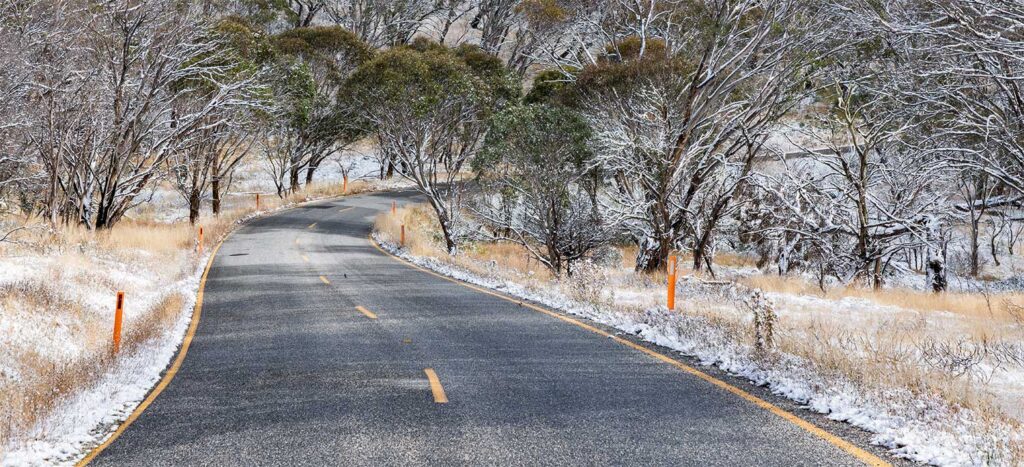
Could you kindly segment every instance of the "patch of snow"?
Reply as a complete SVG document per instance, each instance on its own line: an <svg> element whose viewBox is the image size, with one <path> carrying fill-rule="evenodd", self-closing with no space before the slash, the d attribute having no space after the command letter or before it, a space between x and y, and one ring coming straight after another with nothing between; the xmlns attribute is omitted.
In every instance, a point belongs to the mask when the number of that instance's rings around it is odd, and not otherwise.
<svg viewBox="0 0 1024 467"><path fill-rule="evenodd" d="M141 345L130 354L119 359L112 370L102 376L92 388L76 393L54 410L52 414L23 438L29 440L14 445L0 462L1 466L72 465L86 454L88 449L100 443L116 430L153 388L175 354L191 321L199 281L206 263L205 257L192 275L169 286L183 298L181 311L174 325L164 334Z"/></svg>

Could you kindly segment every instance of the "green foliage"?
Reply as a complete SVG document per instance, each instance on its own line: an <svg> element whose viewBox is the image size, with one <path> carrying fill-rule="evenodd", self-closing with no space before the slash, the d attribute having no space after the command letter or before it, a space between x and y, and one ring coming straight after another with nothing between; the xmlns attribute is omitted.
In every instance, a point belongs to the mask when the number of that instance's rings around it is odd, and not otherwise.
<svg viewBox="0 0 1024 467"><path fill-rule="evenodd" d="M617 57L618 61L634 61L641 58L641 50L644 56L651 56L659 58L667 57L668 51L667 46L663 40L655 38L649 38L645 42L636 36L630 36L615 44L609 44L606 48L606 53L611 57Z"/></svg>
<svg viewBox="0 0 1024 467"><path fill-rule="evenodd" d="M607 94L630 95L640 86L646 83L655 83L660 87L686 86L687 78L694 72L695 67L690 58L682 54L668 55L664 49L655 45L653 54L645 52L643 56L635 56L638 51L632 43L618 56L611 56L581 70L575 85L578 92L589 94Z"/></svg>
<svg viewBox="0 0 1024 467"><path fill-rule="evenodd" d="M565 22L571 17L571 11L559 4L558 0L524 0L516 7L516 11L524 15L530 24L538 27Z"/></svg>
<svg viewBox="0 0 1024 467"><path fill-rule="evenodd" d="M213 46L205 50L182 63L182 68L192 68L202 70L174 83L173 88L180 91L187 91L193 95L201 96L208 95L216 91L220 85L241 81L255 76L272 53L265 39L259 31L254 29L243 19L236 17L226 17L214 24L201 39Z"/></svg>
<svg viewBox="0 0 1024 467"><path fill-rule="evenodd" d="M418 40L409 46L398 47L382 52L358 68L345 84L349 96L344 100L362 107L367 112L381 114L403 114L413 118L430 118L440 111L458 113L472 107L475 115L485 117L493 111L518 97L518 86L499 60L484 53L477 48L468 46L453 50L425 40Z"/></svg>
<svg viewBox="0 0 1024 467"><path fill-rule="evenodd" d="M553 69L543 71L536 76L533 81L532 87L522 101L526 104L554 104L570 106L574 106L577 96L577 94L563 70ZM575 74L578 70L567 70Z"/></svg>
<svg viewBox="0 0 1024 467"><path fill-rule="evenodd" d="M373 49L351 32L338 26L317 26L291 29L270 38L274 56L274 82L282 117L294 128L302 133L304 139L310 144L320 141L340 140L347 141L357 140L361 132L351 124L352 118L348 106L338 102L346 96L342 89L346 79L357 67L373 57Z"/></svg>
<svg viewBox="0 0 1024 467"><path fill-rule="evenodd" d="M343 61L356 66L370 59L373 54L373 49L353 33L339 26L316 26L292 29L275 36L274 43L278 53L302 57L308 60L322 60L326 62L336 62Z"/></svg>
<svg viewBox="0 0 1024 467"><path fill-rule="evenodd" d="M475 45L463 44L453 50L454 54L465 64L476 78L484 82L486 87L490 90L499 105L504 105L519 100L521 93L521 86L515 76L507 72L503 61Z"/></svg>
<svg viewBox="0 0 1024 467"><path fill-rule="evenodd" d="M589 126L579 114L567 108L542 105L521 105L506 109L492 117L483 149L473 162L472 168L485 179L500 172L508 170L514 171L512 180L524 181L546 179L551 183L564 187L566 183L584 173L591 156L588 144L591 133Z"/></svg>
<svg viewBox="0 0 1024 467"><path fill-rule="evenodd" d="M243 13L245 20L251 23L265 28L276 22L283 20L294 23L294 13L289 7L288 0L239 0L237 4L237 9Z"/></svg>

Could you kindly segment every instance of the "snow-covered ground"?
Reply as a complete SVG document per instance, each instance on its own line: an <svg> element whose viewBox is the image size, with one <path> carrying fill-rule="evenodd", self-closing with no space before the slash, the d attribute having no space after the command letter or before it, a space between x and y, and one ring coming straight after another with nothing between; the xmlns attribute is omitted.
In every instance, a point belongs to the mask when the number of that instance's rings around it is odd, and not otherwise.
<svg viewBox="0 0 1024 467"><path fill-rule="evenodd" d="M1023 461L1024 429L1018 421L952 401L938 394L902 383L912 382L911 376L878 374L858 379L848 378L841 366L894 356L892 346L873 354L870 345L900 346L897 333L875 342L860 342L873 333L878 335L901 326L922 326L954 333L960 328L949 324L960 319L954 313L923 316L914 310L883 306L861 299L848 297L837 301L793 294L769 294L777 314L776 333L777 348L766 355L757 352L752 343L752 316L741 305L750 292L742 286L710 284L684 277L677 290L679 312L670 312L664 305L661 289L618 280L597 268L566 281L535 279L533 274L504 270L494 263L444 255L417 256L397 247L387 233L374 234L384 248L414 263L452 277L540 303L564 312L587 318L695 358L705 365L714 365L800 403L812 410L871 431L873 442L891 449L894 454L916 461L940 465L1014 465ZM1019 408L1024 382L1020 368L988 368L986 390L1001 396L1006 413ZM843 349L845 342L851 355L812 355L808 349L824 353ZM910 365L918 365L908 344L905 355ZM817 346L812 343L815 339L832 340ZM793 344L810 339L811 345ZM928 375L927 369L919 368L921 375Z"/></svg>

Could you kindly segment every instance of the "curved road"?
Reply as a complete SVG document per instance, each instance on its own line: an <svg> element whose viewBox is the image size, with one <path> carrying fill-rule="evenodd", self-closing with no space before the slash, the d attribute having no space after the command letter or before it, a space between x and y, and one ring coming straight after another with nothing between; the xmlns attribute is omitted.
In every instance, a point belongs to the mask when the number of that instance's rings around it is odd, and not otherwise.
<svg viewBox="0 0 1024 467"><path fill-rule="evenodd" d="M748 401L637 350L564 321L417 270L376 250L367 239L374 217L394 200L407 201L411 194L373 194L308 205L252 222L232 235L220 248L207 279L202 317L184 363L171 383L126 431L93 460L93 465L407 465L411 464L534 465L857 465L862 463L835 445Z"/></svg>

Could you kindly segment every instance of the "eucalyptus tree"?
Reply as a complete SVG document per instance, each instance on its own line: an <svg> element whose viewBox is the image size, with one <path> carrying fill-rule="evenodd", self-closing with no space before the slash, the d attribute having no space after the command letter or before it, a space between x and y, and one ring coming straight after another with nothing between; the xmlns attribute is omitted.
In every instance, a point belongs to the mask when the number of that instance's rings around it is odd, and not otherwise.
<svg viewBox="0 0 1024 467"><path fill-rule="evenodd" d="M194 59L205 62L210 68L206 73L184 79L175 84L175 91L181 95L175 111L184 115L207 106L224 86L234 87L234 105L222 106L207 114L197 130L179 144L168 160L171 182L189 206L189 222L193 224L199 219L201 200L209 193L212 198L211 212L219 215L221 208L221 192L237 167L253 147L256 139L261 136L258 122L273 106L269 100L270 90L266 78L266 61L271 54L269 43L250 24L237 18L225 18L209 28L205 40L217 45Z"/></svg>
<svg viewBox="0 0 1024 467"><path fill-rule="evenodd" d="M709 0L664 2L613 2L612 12L599 24L601 34L609 40L602 54L584 49L574 60L582 69L572 74L579 99L594 128L597 159L609 176L613 210L622 218L639 247L636 269L649 272L663 267L670 251L678 247L692 250L695 270L711 264L719 223L736 209L735 197L751 174L754 162L774 126L802 94L820 34L811 24L815 10L803 1Z"/></svg>
<svg viewBox="0 0 1024 467"><path fill-rule="evenodd" d="M543 105L523 105L509 108L493 116L482 152L471 163L483 192L472 205L473 212L489 226L494 238L519 244L556 276L573 271L572 264L606 242L612 228L602 217L596 201L600 173L591 165L593 156L589 147L590 129L582 117L570 109Z"/></svg>
<svg viewBox="0 0 1024 467"><path fill-rule="evenodd" d="M362 63L369 59L373 53L372 49L354 34L338 26L317 26L290 30L272 37L278 60L290 63L289 67L298 67L308 79L302 81L302 85L309 87L300 94L307 98L302 112L292 114L294 118L289 121L289 128L297 139L288 166L290 190L295 191L300 187L300 172L305 171L305 184L312 183L316 171L324 160L336 151L353 142L361 136L348 104L338 100L346 79Z"/></svg>
<svg viewBox="0 0 1024 467"><path fill-rule="evenodd" d="M400 46L409 44L417 33L421 31L432 17L440 13L446 15L457 15L463 3L457 0L426 1L412 0L336 0L328 2L326 9L330 21L352 32L362 40L374 47L380 48Z"/></svg>
<svg viewBox="0 0 1024 467"><path fill-rule="evenodd" d="M350 78L345 86L350 94L347 98L359 112L363 125L376 135L380 151L395 161L402 176L414 182L419 191L425 195L438 217L447 250L452 253L456 252L462 189L456 182L477 150L486 131L486 123L491 114L519 98L519 86L498 59L472 46L461 46L453 50L421 39L410 46L398 47L382 52L359 68Z"/></svg>

